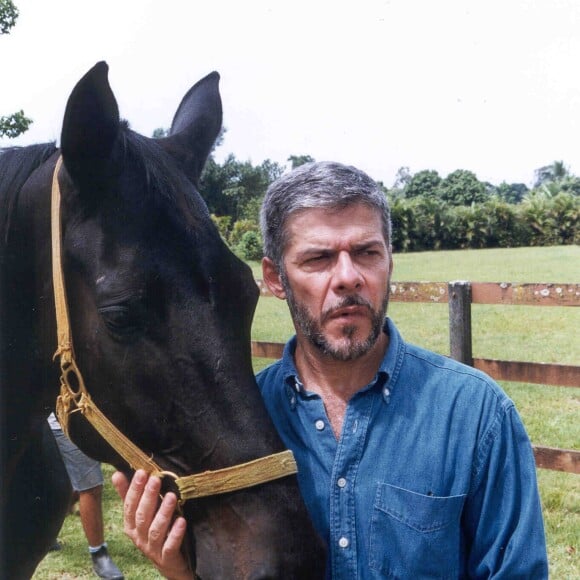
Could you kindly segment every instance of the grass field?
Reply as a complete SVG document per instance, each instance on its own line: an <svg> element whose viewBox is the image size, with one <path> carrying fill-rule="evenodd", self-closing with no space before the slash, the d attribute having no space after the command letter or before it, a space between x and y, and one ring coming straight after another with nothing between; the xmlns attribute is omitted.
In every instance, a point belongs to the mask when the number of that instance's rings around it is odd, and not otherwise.
<svg viewBox="0 0 580 580"><path fill-rule="evenodd" d="M461 279L474 281L541 282L580 283L580 247L550 247L401 254L395 256L394 279L400 281L446 281ZM578 330L580 326L580 309L552 307L512 307L475 305L473 311L474 356L538 362L557 362L580 365ZM552 579L580 579L580 476L543 470L539 470L538 475L545 519ZM580 449L580 389L552 387L519 383L503 383L503 387L514 400L534 444ZM407 340L439 352L449 353L447 305L391 303L389 313ZM37 580L67 580L93 578L78 515L71 515L67 519L59 537L65 546L61 552L49 553L33 577ZM160 578L122 535L121 503L110 486L110 468L106 468L105 502L107 535L111 552L129 580ZM282 342L292 334L292 324L284 303L274 298L260 298L253 329L254 340ZM258 265L252 264L256 278L262 277ZM256 370L270 361L255 360Z"/></svg>

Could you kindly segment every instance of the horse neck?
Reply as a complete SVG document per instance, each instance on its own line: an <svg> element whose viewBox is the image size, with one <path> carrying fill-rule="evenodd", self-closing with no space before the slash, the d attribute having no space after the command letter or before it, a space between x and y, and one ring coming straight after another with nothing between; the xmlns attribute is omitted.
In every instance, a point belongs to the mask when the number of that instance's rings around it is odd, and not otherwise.
<svg viewBox="0 0 580 580"><path fill-rule="evenodd" d="M55 396L58 384L57 376L51 381L51 350L54 351L56 332L54 324L54 311L51 278L50 237L50 181L51 163L47 163L23 185L16 201L6 238L4 272L2 294L2 330L8 354L5 379L10 383L10 392L17 391L18 401L26 408L40 408L45 405L50 385Z"/></svg>

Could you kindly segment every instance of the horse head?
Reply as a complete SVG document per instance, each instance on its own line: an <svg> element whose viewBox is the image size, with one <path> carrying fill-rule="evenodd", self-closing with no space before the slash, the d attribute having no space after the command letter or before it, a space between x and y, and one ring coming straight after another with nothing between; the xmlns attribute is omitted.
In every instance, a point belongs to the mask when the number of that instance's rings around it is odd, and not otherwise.
<svg viewBox="0 0 580 580"><path fill-rule="evenodd" d="M164 469L181 476L250 461L284 449L266 411L253 377L250 350L250 326L259 294L249 268L229 251L213 224L208 211L197 190L201 172L221 127L222 115L217 73L210 74L190 89L177 109L168 138L152 139L136 134L120 119L117 103L107 79L107 64L99 63L78 82L67 103L61 138L62 169L57 173L61 191L62 263L76 360L91 398L113 424ZM325 560L300 498L295 477L288 477L257 487L188 502L184 508L198 572L202 578L304 578L321 576ZM78 413L71 414L71 437L87 454L127 472L129 466Z"/></svg>

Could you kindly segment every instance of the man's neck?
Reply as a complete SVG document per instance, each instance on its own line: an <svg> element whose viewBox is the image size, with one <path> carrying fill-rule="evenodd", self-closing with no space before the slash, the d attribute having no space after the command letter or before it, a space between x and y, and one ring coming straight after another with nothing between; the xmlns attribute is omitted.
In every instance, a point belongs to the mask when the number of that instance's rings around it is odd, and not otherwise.
<svg viewBox="0 0 580 580"><path fill-rule="evenodd" d="M355 360L341 361L323 353L308 341L298 334L295 355L295 362L301 382L307 390L317 393L323 401L334 432L338 439L340 435L348 401L359 391L372 381L378 370L387 349L389 341L388 336L385 332L381 332L375 344L369 352Z"/></svg>

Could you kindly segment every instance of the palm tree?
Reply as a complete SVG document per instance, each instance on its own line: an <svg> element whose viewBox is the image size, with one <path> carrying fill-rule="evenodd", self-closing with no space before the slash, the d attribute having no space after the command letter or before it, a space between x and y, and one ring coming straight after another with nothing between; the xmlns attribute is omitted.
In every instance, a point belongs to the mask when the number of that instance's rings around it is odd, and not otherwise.
<svg viewBox="0 0 580 580"><path fill-rule="evenodd" d="M559 182L567 178L570 174L569 170L566 166L563 161L554 161L552 164L539 168L535 171L536 179L534 186L536 188L546 183L553 182Z"/></svg>

